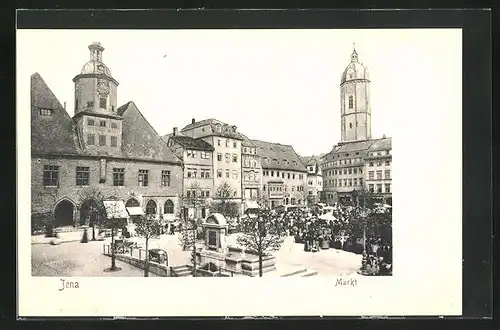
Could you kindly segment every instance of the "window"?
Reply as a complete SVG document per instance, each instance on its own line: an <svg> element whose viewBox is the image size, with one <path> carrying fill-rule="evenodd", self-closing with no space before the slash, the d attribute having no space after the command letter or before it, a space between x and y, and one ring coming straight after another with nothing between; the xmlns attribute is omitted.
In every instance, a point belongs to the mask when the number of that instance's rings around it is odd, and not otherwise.
<svg viewBox="0 0 500 330"><path fill-rule="evenodd" d="M369 166L372 167L373 167L373 162L369 162Z"/></svg>
<svg viewBox="0 0 500 330"><path fill-rule="evenodd" d="M210 154L209 152L201 151L200 154L200 158L205 159L210 159Z"/></svg>
<svg viewBox="0 0 500 330"><path fill-rule="evenodd" d="M352 129L352 123L349 123L349 128Z"/></svg>
<svg viewBox="0 0 500 330"><path fill-rule="evenodd" d="M353 107L353 96L351 96L353 95L349 96L349 109L352 109Z"/></svg>
<svg viewBox="0 0 500 330"><path fill-rule="evenodd" d="M238 177L238 175L237 170L233 170L232 173L232 177L233 179L237 179Z"/></svg>
<svg viewBox="0 0 500 330"><path fill-rule="evenodd" d="M271 171L271 177L274 177L274 171Z"/></svg>
<svg viewBox="0 0 500 330"><path fill-rule="evenodd" d="M157 213L157 209L156 202L152 200L149 200L146 206L146 214L149 215L153 215Z"/></svg>
<svg viewBox="0 0 500 330"><path fill-rule="evenodd" d="M113 171L113 185L116 186L124 186L124 168L114 168Z"/></svg>
<svg viewBox="0 0 500 330"><path fill-rule="evenodd" d="M93 134L88 134L87 137L87 144L90 145L95 145L95 135Z"/></svg>
<svg viewBox="0 0 500 330"><path fill-rule="evenodd" d="M342 181L340 178L338 181L339 187L342 187Z"/></svg>
<svg viewBox="0 0 500 330"><path fill-rule="evenodd" d="M106 127L106 121L105 120L101 120L100 123L100 127Z"/></svg>
<svg viewBox="0 0 500 330"><path fill-rule="evenodd" d="M221 146L221 141L219 138L217 141L217 145L220 146Z"/></svg>
<svg viewBox="0 0 500 330"><path fill-rule="evenodd" d="M229 140L226 139L225 144L226 147L229 147Z"/></svg>
<svg viewBox="0 0 500 330"><path fill-rule="evenodd" d="M205 197L209 197L210 195L210 191L211 190L207 189L205 191Z"/></svg>
<svg viewBox="0 0 500 330"><path fill-rule="evenodd" d="M104 135L99 135L99 145L102 146L106 146L106 136Z"/></svg>
<svg viewBox="0 0 500 330"><path fill-rule="evenodd" d="M193 168L188 168L187 171L187 177L190 178L196 178L197 174L197 169Z"/></svg>
<svg viewBox="0 0 500 330"><path fill-rule="evenodd" d="M344 168L343 170L343 174L346 175L347 173L347 169Z"/></svg>
<svg viewBox="0 0 500 330"><path fill-rule="evenodd" d="M141 186L148 186L148 170L139 170L138 181L138 185Z"/></svg>
<svg viewBox="0 0 500 330"><path fill-rule="evenodd" d="M390 179L390 170L385 170L385 179Z"/></svg>
<svg viewBox="0 0 500 330"><path fill-rule="evenodd" d="M220 153L218 154L217 155L217 159L218 161L222 161L222 154Z"/></svg>
<svg viewBox="0 0 500 330"><path fill-rule="evenodd" d="M377 180L381 180L382 178L382 171L380 170L376 172L377 176Z"/></svg>
<svg viewBox="0 0 500 330"><path fill-rule="evenodd" d="M348 174L352 174L352 170L350 167L348 170Z"/></svg>
<svg viewBox="0 0 500 330"><path fill-rule="evenodd" d="M362 174L363 173L363 169L361 168L359 168L359 173Z"/></svg>
<svg viewBox="0 0 500 330"><path fill-rule="evenodd" d="M348 183L350 187L351 185L352 187L353 181L352 183L352 179L349 179Z"/></svg>
<svg viewBox="0 0 500 330"><path fill-rule="evenodd" d="M357 174L357 168L354 168L353 170L353 174Z"/></svg>
<svg viewBox="0 0 500 330"><path fill-rule="evenodd" d="M369 190L372 194L374 191L374 185L373 184L369 184Z"/></svg>
<svg viewBox="0 0 500 330"><path fill-rule="evenodd" d="M87 104L88 109L89 108L93 108L94 106L94 102L92 101L88 101Z"/></svg>
<svg viewBox="0 0 500 330"><path fill-rule="evenodd" d="M210 170L205 169L201 169L203 170L200 170L200 177L203 178L210 178Z"/></svg>
<svg viewBox="0 0 500 330"><path fill-rule="evenodd" d="M76 167L76 185L79 186L85 186L89 185L89 167Z"/></svg>
<svg viewBox="0 0 500 330"><path fill-rule="evenodd" d="M386 193L390 193L391 191L391 184L385 184L385 191Z"/></svg>
<svg viewBox="0 0 500 330"><path fill-rule="evenodd" d="M359 178L359 185L363 185L363 178Z"/></svg>
<svg viewBox="0 0 500 330"><path fill-rule="evenodd" d="M295 174L292 174L292 179L295 179Z"/></svg>
<svg viewBox="0 0 500 330"><path fill-rule="evenodd" d="M369 171L368 173L369 175L369 179L372 180L374 179L374 172L373 171Z"/></svg>
<svg viewBox="0 0 500 330"><path fill-rule="evenodd" d="M111 135L110 140L111 147L117 147L117 137L113 136L112 137Z"/></svg>
<svg viewBox="0 0 500 330"><path fill-rule="evenodd" d="M282 173L282 177L284 180L285 176L285 173L283 171Z"/></svg>
<svg viewBox="0 0 500 330"><path fill-rule="evenodd" d="M225 176L226 178L230 178L230 171L231 170L227 169L225 171Z"/></svg>
<svg viewBox="0 0 500 330"><path fill-rule="evenodd" d="M266 186L264 183L262 190L265 191L266 191Z"/></svg>
<svg viewBox="0 0 500 330"><path fill-rule="evenodd" d="M103 97L101 97L100 100L100 108L102 109L106 109L107 107L107 98Z"/></svg>
<svg viewBox="0 0 500 330"><path fill-rule="evenodd" d="M255 174L254 179L255 182L259 182L259 178L258 174Z"/></svg>
<svg viewBox="0 0 500 330"><path fill-rule="evenodd" d="M279 175L280 177L279 171L276 171L276 175L279 179Z"/></svg>
<svg viewBox="0 0 500 330"><path fill-rule="evenodd" d="M166 201L164 205L164 214L173 214L174 212L174 205L173 203L170 199Z"/></svg>
<svg viewBox="0 0 500 330"><path fill-rule="evenodd" d="M196 154L197 152L193 150L187 150L187 157L189 157L196 158Z"/></svg>
<svg viewBox="0 0 500 330"><path fill-rule="evenodd" d="M191 190L187 189L189 190L186 190L186 196L187 198L191 198Z"/></svg>
<svg viewBox="0 0 500 330"><path fill-rule="evenodd" d="M291 174L289 173L288 172L287 178L290 179Z"/></svg>
<svg viewBox="0 0 500 330"><path fill-rule="evenodd" d="M47 109L41 108L39 112L41 116L52 116L52 111L51 109Z"/></svg>
<svg viewBox="0 0 500 330"><path fill-rule="evenodd" d="M382 184L378 184L376 185L377 189L377 193L382 193Z"/></svg>
<svg viewBox="0 0 500 330"><path fill-rule="evenodd" d="M44 167L43 178L43 182L44 186L58 186L59 180L59 166L55 165L45 165Z"/></svg>
<svg viewBox="0 0 500 330"><path fill-rule="evenodd" d="M233 148L237 148L237 142L235 141L233 141Z"/></svg>
<svg viewBox="0 0 500 330"><path fill-rule="evenodd" d="M238 161L238 155L237 154L233 154L232 157L232 161L233 163L237 163Z"/></svg>
<svg viewBox="0 0 500 330"><path fill-rule="evenodd" d="M385 164L388 166L391 164L390 160L386 160Z"/></svg>
<svg viewBox="0 0 500 330"><path fill-rule="evenodd" d="M230 154L228 153L225 154L225 159L226 163L229 163L230 161Z"/></svg>
<svg viewBox="0 0 500 330"><path fill-rule="evenodd" d="M223 170L219 169L217 171L217 178L222 178L222 171Z"/></svg>
<svg viewBox="0 0 500 330"><path fill-rule="evenodd" d="M170 186L170 171L166 170L162 170L161 181L161 186L164 187ZM170 212L166 212L164 213L168 213Z"/></svg>
<svg viewBox="0 0 500 330"><path fill-rule="evenodd" d="M88 119L87 121L87 125L90 126L94 126L95 125L94 120L95 119Z"/></svg>
<svg viewBox="0 0 500 330"><path fill-rule="evenodd" d="M244 160L244 166L247 167L249 166L249 161L246 157Z"/></svg>
<svg viewBox="0 0 500 330"><path fill-rule="evenodd" d="M377 161L377 166L381 166L382 165L382 161L380 160Z"/></svg>

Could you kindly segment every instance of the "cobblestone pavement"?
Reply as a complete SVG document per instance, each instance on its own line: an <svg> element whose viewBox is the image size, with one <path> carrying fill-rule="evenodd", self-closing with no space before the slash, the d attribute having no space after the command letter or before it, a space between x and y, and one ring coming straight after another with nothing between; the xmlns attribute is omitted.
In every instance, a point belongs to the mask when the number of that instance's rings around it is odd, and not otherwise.
<svg viewBox="0 0 500 330"><path fill-rule="evenodd" d="M116 266L121 268L121 271L115 272L105 272L104 269L111 267L111 258L103 255L103 242L96 241L94 242L90 241L85 244L74 242L63 243L59 245L39 244L35 244L31 246L32 252L32 276L91 277L142 277L144 274L143 270L123 262L116 260ZM156 275L150 273L149 276L156 277Z"/></svg>

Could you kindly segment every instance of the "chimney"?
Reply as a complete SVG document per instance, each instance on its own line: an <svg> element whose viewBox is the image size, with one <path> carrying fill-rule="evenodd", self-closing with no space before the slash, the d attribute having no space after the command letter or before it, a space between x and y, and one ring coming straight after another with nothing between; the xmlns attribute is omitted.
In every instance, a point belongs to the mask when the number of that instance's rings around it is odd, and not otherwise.
<svg viewBox="0 0 500 330"><path fill-rule="evenodd" d="M195 122L195 118L192 118L192 124L196 123Z"/></svg>
<svg viewBox="0 0 500 330"><path fill-rule="evenodd" d="M64 102L64 110L66 110L66 102Z"/></svg>
<svg viewBox="0 0 500 330"><path fill-rule="evenodd" d="M178 129L179 128L175 127L173 129L173 136L177 136L178 134Z"/></svg>
<svg viewBox="0 0 500 330"><path fill-rule="evenodd" d="M386 138L386 134L383 134L383 138L385 139Z"/></svg>

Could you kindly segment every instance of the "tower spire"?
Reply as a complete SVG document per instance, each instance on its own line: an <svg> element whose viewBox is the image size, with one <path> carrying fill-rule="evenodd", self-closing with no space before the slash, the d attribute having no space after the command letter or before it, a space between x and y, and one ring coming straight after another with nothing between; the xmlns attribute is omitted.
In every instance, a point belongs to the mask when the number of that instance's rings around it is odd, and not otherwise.
<svg viewBox="0 0 500 330"><path fill-rule="evenodd" d="M88 46L88 47L90 51L90 60L93 61L97 61L102 62L102 53L104 50L105 49L101 46L100 42L93 42L92 44Z"/></svg>
<svg viewBox="0 0 500 330"><path fill-rule="evenodd" d="M351 62L358 62L358 55L355 48L355 42L353 42L353 51L351 55Z"/></svg>

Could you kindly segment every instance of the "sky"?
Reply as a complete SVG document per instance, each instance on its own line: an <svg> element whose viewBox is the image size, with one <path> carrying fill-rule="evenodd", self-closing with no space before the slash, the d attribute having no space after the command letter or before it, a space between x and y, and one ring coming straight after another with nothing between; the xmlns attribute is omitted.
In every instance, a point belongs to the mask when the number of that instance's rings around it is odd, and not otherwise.
<svg viewBox="0 0 500 330"><path fill-rule="evenodd" d="M88 45L98 40L104 48L103 60L118 83L118 106L132 100L160 135L170 134L175 126L181 129L193 119L199 120L214 118L237 127L240 132L253 139L292 145L297 153L304 156L329 152L340 139L340 76L350 61L354 43L360 61L368 67L371 83L372 137L376 138L395 134L395 125L411 125L411 113L432 106L426 100L426 93L440 91L446 93L453 89L441 88L456 76L457 64L455 60L461 52L461 38L445 29L401 29L333 30L17 30L18 74L30 75L38 72L70 114L74 114L74 78L90 58ZM441 99L453 98L452 94L442 94Z"/></svg>

